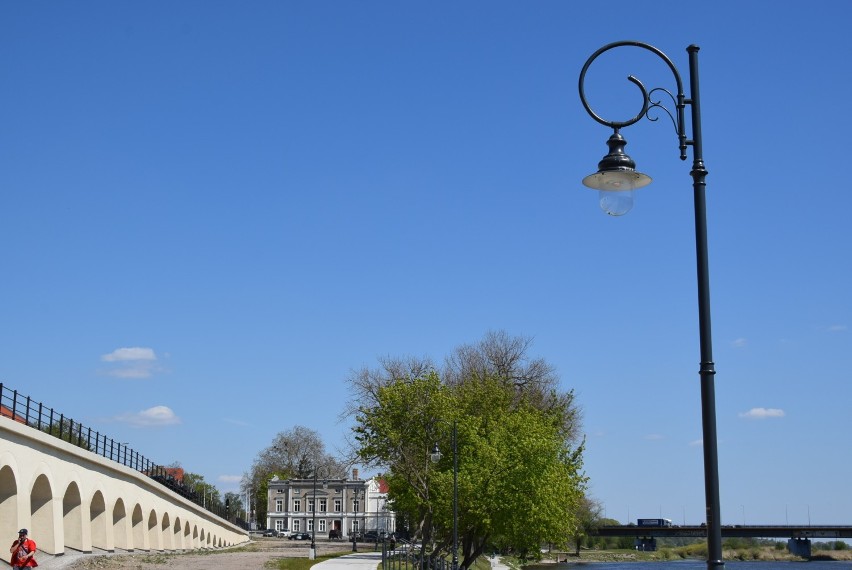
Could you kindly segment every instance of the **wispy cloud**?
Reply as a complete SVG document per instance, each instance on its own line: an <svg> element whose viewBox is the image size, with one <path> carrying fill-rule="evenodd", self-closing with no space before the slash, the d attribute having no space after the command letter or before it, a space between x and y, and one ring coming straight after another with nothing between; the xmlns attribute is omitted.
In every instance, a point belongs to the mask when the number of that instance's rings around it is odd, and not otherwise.
<svg viewBox="0 0 852 570"><path fill-rule="evenodd" d="M738 417L749 419L757 419L780 418L785 416L785 412L780 409L756 407L758 408L753 408L746 412L741 412Z"/></svg>
<svg viewBox="0 0 852 570"><path fill-rule="evenodd" d="M846 331L848 327L846 325L840 324L837 324L827 327L828 332L841 332Z"/></svg>
<svg viewBox="0 0 852 570"><path fill-rule="evenodd" d="M128 424L134 427L158 427L178 424L182 421L169 407L160 405L152 407L138 412L133 412L120 415L113 418L114 421Z"/></svg>
<svg viewBox="0 0 852 570"><path fill-rule="evenodd" d="M693 447L698 446L703 446L703 439L697 439L699 440L694 440L689 443L689 446Z"/></svg>
<svg viewBox="0 0 852 570"><path fill-rule="evenodd" d="M220 475L217 480L222 483L226 483L230 484L239 483L242 481L243 477L242 475Z"/></svg>
<svg viewBox="0 0 852 570"><path fill-rule="evenodd" d="M156 353L152 348L144 347L125 347L116 349L112 352L101 356L101 361L113 364L110 368L105 371L106 375L118 378L129 378L133 379L146 378L161 370L158 366Z"/></svg>
<svg viewBox="0 0 852 570"><path fill-rule="evenodd" d="M129 361L152 361L157 359L153 349L144 347L132 347L130 348L119 348L110 353L101 356L101 360L106 362Z"/></svg>
<svg viewBox="0 0 852 570"><path fill-rule="evenodd" d="M660 440L665 439L663 435L659 434L648 434L644 436L644 439L652 441L656 441Z"/></svg>
<svg viewBox="0 0 852 570"><path fill-rule="evenodd" d="M734 348L744 348L747 346L748 342L746 338L738 338L731 342L731 346Z"/></svg>

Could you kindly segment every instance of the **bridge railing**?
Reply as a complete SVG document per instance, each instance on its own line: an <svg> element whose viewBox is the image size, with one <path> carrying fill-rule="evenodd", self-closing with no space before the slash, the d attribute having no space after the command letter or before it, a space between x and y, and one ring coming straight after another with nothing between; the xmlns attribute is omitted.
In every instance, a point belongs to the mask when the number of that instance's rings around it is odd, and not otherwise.
<svg viewBox="0 0 852 570"><path fill-rule="evenodd" d="M87 427L54 409L21 394L16 390L11 390L0 382L0 416L21 423L142 473L180 495L222 518L228 518L224 507L218 503L205 506L205 498L186 486L176 475L176 469L163 466L151 461L124 443L117 441Z"/></svg>

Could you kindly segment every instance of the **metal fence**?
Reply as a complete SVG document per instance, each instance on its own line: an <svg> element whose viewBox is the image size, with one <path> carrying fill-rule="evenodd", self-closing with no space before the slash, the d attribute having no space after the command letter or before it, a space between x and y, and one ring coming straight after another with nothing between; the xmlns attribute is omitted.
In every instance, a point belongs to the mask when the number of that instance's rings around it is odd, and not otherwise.
<svg viewBox="0 0 852 570"><path fill-rule="evenodd" d="M403 540L389 542L385 541L382 545L382 570L452 570L450 561L442 556L432 556L428 553L424 552L419 544L413 544Z"/></svg>
<svg viewBox="0 0 852 570"><path fill-rule="evenodd" d="M65 415L9 388L0 383L0 416L26 425L142 473L161 484L212 513L223 518L228 518L224 507L218 503L206 505L205 497L186 486L175 474L175 469L154 463L128 446L127 443L119 442L87 427Z"/></svg>

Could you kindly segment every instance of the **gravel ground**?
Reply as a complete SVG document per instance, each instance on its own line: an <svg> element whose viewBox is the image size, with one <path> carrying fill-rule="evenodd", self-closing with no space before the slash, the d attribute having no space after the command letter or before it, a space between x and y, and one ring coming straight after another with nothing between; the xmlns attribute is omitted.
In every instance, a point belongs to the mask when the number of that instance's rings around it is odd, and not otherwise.
<svg viewBox="0 0 852 570"><path fill-rule="evenodd" d="M172 554L160 553L113 553L71 554L55 557L45 555L37 556L41 569L50 570L155 570L166 567L170 570L234 570L263 569L267 563L273 560L288 557L308 557L310 545L307 541L291 541L284 539L273 539L257 538L247 545L224 550ZM316 543L318 555L335 552L351 551L351 543L322 541ZM359 551L372 551L372 545L358 544Z"/></svg>

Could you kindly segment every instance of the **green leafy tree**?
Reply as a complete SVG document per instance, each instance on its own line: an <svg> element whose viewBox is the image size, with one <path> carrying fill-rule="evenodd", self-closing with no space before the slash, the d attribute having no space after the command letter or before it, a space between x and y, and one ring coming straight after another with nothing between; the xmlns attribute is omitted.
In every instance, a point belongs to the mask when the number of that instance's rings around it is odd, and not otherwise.
<svg viewBox="0 0 852 570"><path fill-rule="evenodd" d="M579 557L582 544L585 539L589 539L597 527L601 525L601 516L602 508L599 502L587 496L583 496L580 500L577 506L576 514L578 523L575 527L575 532L573 537L575 548L575 555Z"/></svg>
<svg viewBox="0 0 852 570"><path fill-rule="evenodd" d="M354 430L358 457L365 465L385 468L395 513L411 532L432 548L433 556L444 556L452 547L452 502L453 466L451 434L453 422L457 427L459 536L463 568L468 566L488 548L509 549L522 556L538 557L541 543L564 544L575 531L577 506L583 497L582 445L577 442L579 415L571 393L558 393L553 372L543 361L526 359L527 342L518 342L500 333L487 335L481 344L462 347L448 360L444 380L425 360L383 361L384 371L359 371L351 380L359 406ZM444 454L438 464L430 463L429 454L436 442Z"/></svg>
<svg viewBox="0 0 852 570"><path fill-rule="evenodd" d="M225 508L223 517L232 522L240 515L242 503L242 498L240 494L232 492L226 492L224 495L224 504Z"/></svg>
<svg viewBox="0 0 852 570"><path fill-rule="evenodd" d="M183 477L183 485L189 492L194 494L200 504L205 505L210 508L221 503L220 492L214 485L206 482L203 475L189 472L184 472Z"/></svg>
<svg viewBox="0 0 852 570"><path fill-rule="evenodd" d="M88 440L88 432L84 431L81 424L76 423L72 420L66 418L60 421L56 421L42 428L44 432L68 442L76 446L86 450L91 450ZM120 446L125 449L126 454L126 447Z"/></svg>

